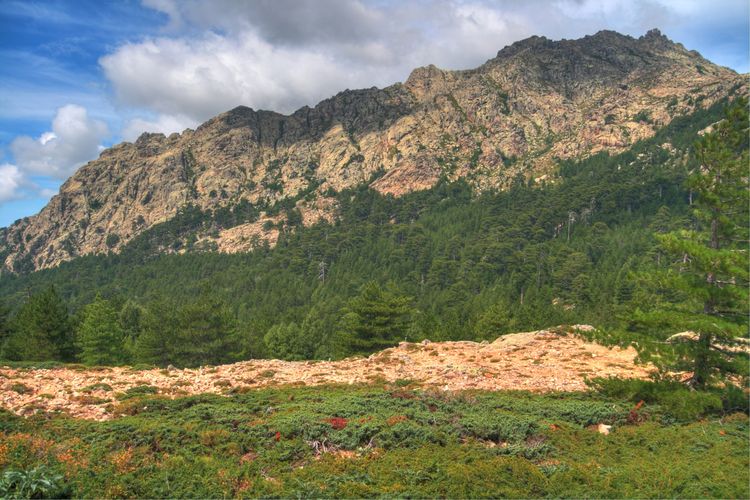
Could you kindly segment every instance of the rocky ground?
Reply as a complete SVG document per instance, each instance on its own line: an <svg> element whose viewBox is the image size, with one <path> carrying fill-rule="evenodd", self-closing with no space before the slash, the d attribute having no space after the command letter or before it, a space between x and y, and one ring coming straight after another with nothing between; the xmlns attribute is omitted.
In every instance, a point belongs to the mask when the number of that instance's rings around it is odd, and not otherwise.
<svg viewBox="0 0 750 500"><path fill-rule="evenodd" d="M557 329L506 335L493 342L474 343L470 341L406 343L374 354L367 358L350 358L339 361L306 361L254 360L219 366L193 369L163 369L137 370L127 367L72 367L47 369L18 369L0 366L0 405L16 413L29 415L39 411L60 411L79 418L106 420L118 415L118 403L130 389L141 386L170 398L192 394L209 393L223 394L276 385L373 384L404 380L449 391L462 390L527 390L536 392L585 390L585 378L614 376L646 378L652 367L634 364L636 353L633 349L609 348ZM592 330L589 326L574 327L579 331Z"/></svg>

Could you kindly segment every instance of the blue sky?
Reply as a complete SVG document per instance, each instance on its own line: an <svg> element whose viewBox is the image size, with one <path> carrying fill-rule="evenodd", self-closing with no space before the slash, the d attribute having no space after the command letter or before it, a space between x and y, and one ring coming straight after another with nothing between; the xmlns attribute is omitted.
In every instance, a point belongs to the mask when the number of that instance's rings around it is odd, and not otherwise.
<svg viewBox="0 0 750 500"><path fill-rule="evenodd" d="M105 147L124 140L132 140L145 131L176 132L196 125L218 113L240 104L286 112L311 104L346 88L381 86L404 80L412 68L432 63L451 70L473 67L494 56L505 45L535 34L555 39L580 37L607 28L638 37L653 27L717 63L747 73L749 37L747 1L659 0L452 0L419 0L408 2L381 0L235 0L23 1L0 0L0 227L39 211L69 175Z"/></svg>

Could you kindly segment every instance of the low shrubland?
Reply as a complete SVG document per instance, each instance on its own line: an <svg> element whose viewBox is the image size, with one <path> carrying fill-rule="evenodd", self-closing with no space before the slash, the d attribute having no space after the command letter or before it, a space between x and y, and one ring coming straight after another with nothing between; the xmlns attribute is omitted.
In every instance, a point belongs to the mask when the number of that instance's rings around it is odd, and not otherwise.
<svg viewBox="0 0 750 500"><path fill-rule="evenodd" d="M534 394L519 392L451 392L405 387L359 387L275 388L222 396L205 394L171 400L145 391L113 404L121 418L100 422L73 419L63 415L40 414L27 418L0 412L0 466L6 471L0 483L6 496L140 497L315 496L340 497L393 496L430 497L748 497L748 415L724 412L721 393L716 404L703 404L700 414L676 412L662 397L635 399L648 394L649 386L615 389L612 383L600 393ZM607 436L596 431L598 423L614 426Z"/></svg>

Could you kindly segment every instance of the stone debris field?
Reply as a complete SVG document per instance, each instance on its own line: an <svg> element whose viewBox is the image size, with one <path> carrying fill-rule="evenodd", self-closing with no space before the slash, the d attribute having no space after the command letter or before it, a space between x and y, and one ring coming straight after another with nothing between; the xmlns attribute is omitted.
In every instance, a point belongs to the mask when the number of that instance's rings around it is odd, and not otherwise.
<svg viewBox="0 0 750 500"><path fill-rule="evenodd" d="M137 370L127 367L84 367L76 365L62 368L36 369L0 367L0 406L21 415L30 415L40 411L60 411L79 418L105 420L118 416L117 405L127 391L153 393L172 398L203 393L226 394L279 385L381 384L402 380L447 391L476 390L578 391L586 389L585 378L617 376L647 378L653 367L635 364L636 352L631 348L610 348L584 339L573 332L593 330L590 326L580 325L570 329L571 334L555 329L505 335L492 342L475 343L471 341L403 343L365 358L357 357L336 361L302 361L252 360L225 365L190 369L161 369Z"/></svg>

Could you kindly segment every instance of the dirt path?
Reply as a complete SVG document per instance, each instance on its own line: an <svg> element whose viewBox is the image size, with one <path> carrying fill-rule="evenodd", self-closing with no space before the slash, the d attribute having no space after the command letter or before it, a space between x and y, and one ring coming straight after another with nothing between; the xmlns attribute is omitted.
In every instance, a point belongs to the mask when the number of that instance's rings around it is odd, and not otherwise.
<svg viewBox="0 0 750 500"><path fill-rule="evenodd" d="M156 369L140 371L125 367L81 369L64 368L48 369L14 369L0 366L0 406L22 415L28 415L40 411L61 411L76 417L100 420L112 418L118 394L137 386L154 386L163 396L172 397L202 393L218 393L285 384L314 385L334 383L380 383L406 379L447 390L528 390L538 392L584 390L586 377L647 377L651 368L633 364L636 353L633 349L610 348L584 340L573 334L561 335L550 330L506 335L491 343L460 342L442 342L404 343L364 358L351 358L334 362L258 360L194 369ZM585 330L592 328L582 325L574 328Z"/></svg>

